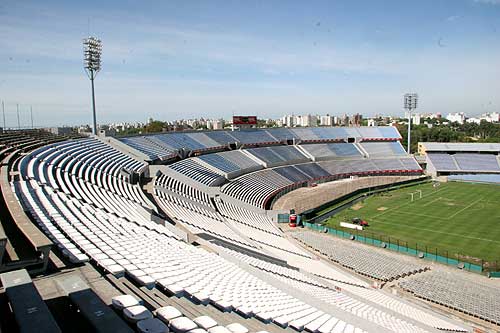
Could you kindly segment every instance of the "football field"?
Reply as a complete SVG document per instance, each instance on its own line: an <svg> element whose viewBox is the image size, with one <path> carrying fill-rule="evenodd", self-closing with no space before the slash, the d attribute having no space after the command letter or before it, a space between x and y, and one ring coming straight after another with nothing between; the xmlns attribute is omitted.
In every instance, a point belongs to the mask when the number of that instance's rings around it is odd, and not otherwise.
<svg viewBox="0 0 500 333"><path fill-rule="evenodd" d="M327 221L327 225L340 229L339 225L340 221L349 222L356 216L367 221L370 225L358 233L369 237L373 235L386 241L391 237L391 243L407 244L411 248L422 250L427 246L429 252L434 253L438 248L438 254L443 255L447 253L450 257L454 257L458 253L462 255L491 261L500 260L500 185L479 184L451 182L434 186L430 183L422 184L391 191L380 193L370 197L335 215Z"/></svg>

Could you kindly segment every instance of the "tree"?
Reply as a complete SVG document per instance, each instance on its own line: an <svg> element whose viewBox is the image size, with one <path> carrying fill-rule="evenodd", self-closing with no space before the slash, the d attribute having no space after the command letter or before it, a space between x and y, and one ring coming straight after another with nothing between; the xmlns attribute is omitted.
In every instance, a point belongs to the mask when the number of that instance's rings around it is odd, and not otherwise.
<svg viewBox="0 0 500 333"><path fill-rule="evenodd" d="M479 124L471 123L460 124L456 122L446 125L440 120L427 118L426 122L435 124L430 128L426 125L412 125L411 132L412 139L411 148L412 151L416 151L419 142L500 142L500 124L483 121ZM407 126L404 124L398 124L396 125L402 137L402 144L406 149L407 143Z"/></svg>
<svg viewBox="0 0 500 333"><path fill-rule="evenodd" d="M150 119L150 120L146 126L145 125L144 131L148 133L162 132L163 129L166 128L166 123L161 121Z"/></svg>

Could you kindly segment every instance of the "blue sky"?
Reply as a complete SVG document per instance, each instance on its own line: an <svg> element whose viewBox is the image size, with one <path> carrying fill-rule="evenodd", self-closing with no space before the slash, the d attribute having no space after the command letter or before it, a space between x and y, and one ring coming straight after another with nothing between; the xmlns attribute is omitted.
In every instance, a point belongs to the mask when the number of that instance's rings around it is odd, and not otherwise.
<svg viewBox="0 0 500 333"><path fill-rule="evenodd" d="M463 111L471 115L500 109L500 0L296 1L138 1L37 1L1 0L0 5L0 99L6 102L7 126L17 126L16 103L20 103L22 124L29 124L29 106L33 105L35 126L91 123L90 84L82 68L82 39L90 33L103 39L103 69L95 80L99 122L144 121L150 117L167 120L195 117L228 117L233 113L257 115L261 117L278 117L284 114L329 113L402 114L402 94L413 90L420 94L419 112L444 112Z"/></svg>

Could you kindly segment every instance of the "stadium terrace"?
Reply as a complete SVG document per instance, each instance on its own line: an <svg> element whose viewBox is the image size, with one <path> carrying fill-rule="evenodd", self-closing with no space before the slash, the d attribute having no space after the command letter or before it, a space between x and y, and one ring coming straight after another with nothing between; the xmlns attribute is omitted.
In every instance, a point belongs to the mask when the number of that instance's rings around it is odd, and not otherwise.
<svg viewBox="0 0 500 333"><path fill-rule="evenodd" d="M380 245L359 242L354 231L348 239L331 234L321 225L310 229L293 208L276 203L303 191L323 204L344 202L356 194L370 195L400 187L432 184L421 165L401 145L401 136L395 127L329 127L260 129L233 131L178 132L125 137L91 136L58 136L39 130L7 131L0 135L1 180L0 277L2 285L2 328L23 332L39 331L50 332L70 331L75 324L94 332L208 332L212 333L281 332L294 330L300 332L471 332L476 328L495 330L500 326L499 290L497 281L485 277L486 271L474 273L415 254L402 254ZM431 152L429 147L427 165L439 170L499 171L498 154L475 153L466 155Z"/></svg>

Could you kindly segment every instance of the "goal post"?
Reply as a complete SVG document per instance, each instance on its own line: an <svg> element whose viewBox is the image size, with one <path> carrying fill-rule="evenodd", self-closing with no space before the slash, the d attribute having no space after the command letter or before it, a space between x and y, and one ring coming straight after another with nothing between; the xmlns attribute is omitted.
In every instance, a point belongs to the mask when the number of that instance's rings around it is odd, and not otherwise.
<svg viewBox="0 0 500 333"><path fill-rule="evenodd" d="M418 199L422 199L423 196L422 191L422 190L417 190L414 192L407 193L410 195L410 201L412 202ZM418 198L417 196L418 194Z"/></svg>

